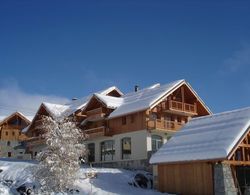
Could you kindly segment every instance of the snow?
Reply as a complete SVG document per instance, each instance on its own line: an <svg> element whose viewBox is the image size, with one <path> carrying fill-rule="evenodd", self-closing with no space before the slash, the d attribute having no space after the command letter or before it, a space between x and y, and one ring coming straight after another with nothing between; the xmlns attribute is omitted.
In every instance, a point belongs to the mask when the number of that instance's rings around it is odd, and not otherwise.
<svg viewBox="0 0 250 195"><path fill-rule="evenodd" d="M96 93L95 92L94 96L105 104L107 107L108 108L114 109L122 105L123 101L123 98L117 97L108 96Z"/></svg>
<svg viewBox="0 0 250 195"><path fill-rule="evenodd" d="M0 116L0 122L6 118L6 116Z"/></svg>
<svg viewBox="0 0 250 195"><path fill-rule="evenodd" d="M62 114L64 112L70 107L66 105L56 104L55 104L44 102L42 103L48 112L54 117L60 117Z"/></svg>
<svg viewBox="0 0 250 195"><path fill-rule="evenodd" d="M23 129L22 128L22 133L26 133L28 130L30 126L29 124L28 126Z"/></svg>
<svg viewBox="0 0 250 195"><path fill-rule="evenodd" d="M133 186L128 185L128 180L129 182L134 173L133 171L126 170L122 169L106 168L94 168L97 173L97 178L90 179L85 177L85 173L86 173L92 170L92 169L88 167L86 168L81 168L79 173L80 179L75 182L76 189L80 190L79 195L86 194L106 195L119 194L128 194L135 195L139 194L150 195L158 195L163 194L154 190L145 189L137 188ZM31 171L36 165L35 161L22 161L8 160L0 159L0 169L4 170L0 175L0 181L10 179L15 181L21 184L25 182L32 182L32 178ZM0 194L11 194L9 187L5 186L0 183ZM14 186L17 186L14 182Z"/></svg>
<svg viewBox="0 0 250 195"><path fill-rule="evenodd" d="M151 157L150 162L151 164L158 163L166 163L186 161L205 160L211 160L216 159L225 160L228 156L234 147L244 135L247 132L250 125L250 107L246 108L212 115L193 119L188 123L178 132L164 145Z"/></svg>
<svg viewBox="0 0 250 195"><path fill-rule="evenodd" d="M66 104L69 108L66 110L64 114L68 116L72 114L78 110L81 109L83 109L87 104L92 97L94 95L90 95L88 96L83 97L80 99L71 101L70 103ZM123 94L116 86L111 86L113 87L110 87L106 89L102 90L98 92L96 93L98 94L107 96L106 95L109 93L114 90L116 90L120 95L124 95ZM68 114L65 114L66 113Z"/></svg>
<svg viewBox="0 0 250 195"><path fill-rule="evenodd" d="M125 114L131 113L147 109L151 106L158 100L172 91L176 87L185 82L184 80L179 80L161 86L158 84L156 84L147 88L140 90L136 92L129 93L123 96L122 95L123 100L123 104L110 114L109 118L112 118L124 115Z"/></svg>

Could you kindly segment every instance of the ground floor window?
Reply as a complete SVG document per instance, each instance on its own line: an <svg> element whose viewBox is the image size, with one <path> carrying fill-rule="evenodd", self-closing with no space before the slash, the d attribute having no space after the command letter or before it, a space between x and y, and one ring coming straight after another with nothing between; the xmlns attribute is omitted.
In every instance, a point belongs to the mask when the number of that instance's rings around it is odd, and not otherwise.
<svg viewBox="0 0 250 195"><path fill-rule="evenodd" d="M110 161L114 159L115 151L114 145L114 141L112 140L107 140L109 141L105 141L101 142L101 161Z"/></svg>
<svg viewBox="0 0 250 195"><path fill-rule="evenodd" d="M11 157L12 156L10 151L9 153L8 151L8 157Z"/></svg>
<svg viewBox="0 0 250 195"><path fill-rule="evenodd" d="M131 157L131 138L127 137L125 138L123 138L121 142L122 144L122 159L130 159Z"/></svg>
<svg viewBox="0 0 250 195"><path fill-rule="evenodd" d="M152 139L151 137L152 141L152 153L156 152L162 145L163 144L163 140L161 136L157 135L152 135Z"/></svg>
<svg viewBox="0 0 250 195"><path fill-rule="evenodd" d="M95 144L94 143L90 143L89 145L88 143L88 161L90 162L94 162L95 160Z"/></svg>

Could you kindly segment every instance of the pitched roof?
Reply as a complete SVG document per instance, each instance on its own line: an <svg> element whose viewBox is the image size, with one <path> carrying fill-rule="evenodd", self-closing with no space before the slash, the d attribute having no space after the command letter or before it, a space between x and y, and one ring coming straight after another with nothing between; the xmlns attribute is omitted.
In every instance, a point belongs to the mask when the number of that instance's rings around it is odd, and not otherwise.
<svg viewBox="0 0 250 195"><path fill-rule="evenodd" d="M154 106L157 101L166 96L170 94L177 88L183 84L186 84L192 91L193 92L208 111L211 112L207 106L206 108L206 106L201 99L197 94L185 80L178 80L164 85L156 84L144 89L140 90L136 92L129 93L122 96L123 102L117 109L110 114L109 118L113 118L121 116L127 114L139 111L145 110Z"/></svg>
<svg viewBox="0 0 250 195"><path fill-rule="evenodd" d="M212 160L219 159L223 160L227 159L230 153L240 140L249 130L250 124L250 107L247 108L221 113L203 117L195 118L189 122L179 131L150 158L150 163L162 163L181 162L185 161L208 160Z"/></svg>
<svg viewBox="0 0 250 195"><path fill-rule="evenodd" d="M53 117L58 117L62 115L62 113L63 113L70 107L66 105L56 104L44 102L42 104L45 108L52 116Z"/></svg>
<svg viewBox="0 0 250 195"><path fill-rule="evenodd" d="M68 108L65 112L68 116L80 109L83 109L86 105L93 95L90 95L83 97L80 99L71 101L69 104L65 104L69 107ZM106 89L102 90L98 92L97 93L101 95L106 95L110 93L111 91L116 90L120 95L124 95L123 94L116 86L111 86L113 87L110 87Z"/></svg>
<svg viewBox="0 0 250 195"><path fill-rule="evenodd" d="M104 103L107 107L108 108L114 109L120 106L120 104L121 106L123 102L123 98L117 97L108 96L96 93L95 93L93 97L95 97L100 101Z"/></svg>
<svg viewBox="0 0 250 195"><path fill-rule="evenodd" d="M0 116L0 122L6 118L6 116Z"/></svg>
<svg viewBox="0 0 250 195"><path fill-rule="evenodd" d="M11 118L15 115L17 115L27 122L30 123L31 122L30 118L31 119L34 117L32 116L26 116L22 113L18 111L16 112L15 112L9 115L2 118L0 118L0 124L5 121L10 119Z"/></svg>

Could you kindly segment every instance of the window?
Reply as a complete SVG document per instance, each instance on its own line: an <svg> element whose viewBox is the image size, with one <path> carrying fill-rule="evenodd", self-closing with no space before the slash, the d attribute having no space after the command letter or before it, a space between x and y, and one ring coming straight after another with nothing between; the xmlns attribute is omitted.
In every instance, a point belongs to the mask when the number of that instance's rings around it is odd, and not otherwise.
<svg viewBox="0 0 250 195"><path fill-rule="evenodd" d="M114 141L112 140L107 140L109 141L105 141L101 142L101 161L109 161L113 160L115 153L114 145Z"/></svg>
<svg viewBox="0 0 250 195"><path fill-rule="evenodd" d="M11 152L8 152L8 157L11 157Z"/></svg>
<svg viewBox="0 0 250 195"><path fill-rule="evenodd" d="M10 141L7 141L7 146L10 146Z"/></svg>
<svg viewBox="0 0 250 195"><path fill-rule="evenodd" d="M94 162L95 160L95 144L94 143L90 143L89 145L88 143L88 161L90 162Z"/></svg>
<svg viewBox="0 0 250 195"><path fill-rule="evenodd" d="M126 117L122 117L122 125L126 125Z"/></svg>
<svg viewBox="0 0 250 195"><path fill-rule="evenodd" d="M163 140L161 136L157 135L152 135L152 153L156 152L162 145L163 144Z"/></svg>
<svg viewBox="0 0 250 195"><path fill-rule="evenodd" d="M157 118L157 117L156 113L151 113L149 116L150 120L156 120Z"/></svg>
<svg viewBox="0 0 250 195"><path fill-rule="evenodd" d="M15 132L13 130L12 132L12 136L15 136Z"/></svg>
<svg viewBox="0 0 250 195"><path fill-rule="evenodd" d="M131 157L131 138L127 137L125 139L124 137L121 141L122 147L121 146L122 150L122 159L130 159Z"/></svg>
<svg viewBox="0 0 250 195"><path fill-rule="evenodd" d="M8 131L7 132L6 130L5 135L8 136Z"/></svg>

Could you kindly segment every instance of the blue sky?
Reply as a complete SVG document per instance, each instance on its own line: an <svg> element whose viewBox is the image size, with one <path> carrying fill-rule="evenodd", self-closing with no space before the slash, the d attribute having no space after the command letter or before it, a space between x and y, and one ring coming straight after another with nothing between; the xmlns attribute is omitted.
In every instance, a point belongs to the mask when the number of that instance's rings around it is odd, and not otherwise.
<svg viewBox="0 0 250 195"><path fill-rule="evenodd" d="M123 92L132 91L135 84L144 87L158 82L164 83L183 78L188 81L203 99L213 112L218 112L246 106L250 106L250 6L250 1L198 1L138 0L73 1L0 1L0 115L3 115L11 109L26 108L31 110L42 100L63 102L73 97L80 97L112 85L118 86ZM27 105L24 99L29 102L32 106ZM36 99L35 104L31 102Z"/></svg>

